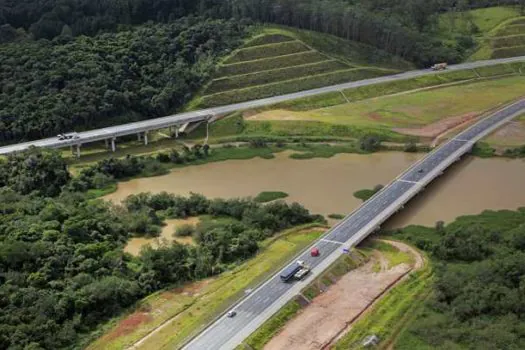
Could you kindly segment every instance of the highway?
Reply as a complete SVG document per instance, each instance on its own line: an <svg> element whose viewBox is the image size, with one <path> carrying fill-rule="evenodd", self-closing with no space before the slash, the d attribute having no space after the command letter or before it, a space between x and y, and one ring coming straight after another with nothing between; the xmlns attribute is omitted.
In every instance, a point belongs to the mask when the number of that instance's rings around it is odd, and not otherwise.
<svg viewBox="0 0 525 350"><path fill-rule="evenodd" d="M32 146L52 148L56 148L79 145L104 140L114 140L118 137L151 131L173 126L181 125L191 122L209 120L214 117L224 115L232 112L270 105L286 101L357 87L413 78L439 73L428 69L405 72L393 75L357 81L283 95L224 106L189 112L163 117L82 132L78 133L80 139L59 141L56 137L26 142L0 147L0 154L6 154L26 149ZM525 56L498 59L450 65L446 71L455 71L480 67L503 63L509 63L521 61L525 61Z"/></svg>
<svg viewBox="0 0 525 350"><path fill-rule="evenodd" d="M518 115L525 112L525 98L502 109L483 119L433 151L417 162L350 214L294 259L291 263L298 259L304 260L313 269L306 279L284 284L279 277L281 271L270 278L233 307L238 313L233 319L223 315L184 346L184 350L212 350L233 349L297 294L320 273L343 254L343 248L353 247L375 230L386 220L434 179L442 174L448 167L471 149L474 143ZM314 246L319 248L321 256L312 258L309 253Z"/></svg>

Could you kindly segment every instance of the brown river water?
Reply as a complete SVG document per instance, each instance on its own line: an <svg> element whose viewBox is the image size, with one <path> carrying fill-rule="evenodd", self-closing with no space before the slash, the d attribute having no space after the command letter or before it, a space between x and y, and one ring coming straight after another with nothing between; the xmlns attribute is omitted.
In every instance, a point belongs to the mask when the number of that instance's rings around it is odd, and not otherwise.
<svg viewBox="0 0 525 350"><path fill-rule="evenodd" d="M117 203L131 194L142 192L159 192L164 191L185 195L191 192L201 193L209 198L218 197L224 198L254 196L263 191L282 191L289 194L287 201L300 203L312 212L326 215L332 213L347 214L362 202L352 195L357 190L373 187L378 184L386 184L423 155L396 152L378 153L370 155L340 154L328 159L319 158L304 160L289 159L289 153L282 152L273 159L234 160L176 169L167 175L149 178L142 178L120 183L116 192L104 197ZM401 227L410 224L434 225L437 220L448 222L461 215L479 213L486 209L514 209L525 205L525 161L495 158L485 159L466 157L448 170L400 212L388 222L387 227ZM174 228L170 225L170 234Z"/></svg>

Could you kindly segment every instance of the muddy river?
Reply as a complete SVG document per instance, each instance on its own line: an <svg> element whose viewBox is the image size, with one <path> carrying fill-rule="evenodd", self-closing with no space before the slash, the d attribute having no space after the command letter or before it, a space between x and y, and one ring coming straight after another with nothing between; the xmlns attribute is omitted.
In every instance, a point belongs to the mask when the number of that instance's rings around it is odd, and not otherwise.
<svg viewBox="0 0 525 350"><path fill-rule="evenodd" d="M201 193L209 197L224 197L254 196L263 191L283 191L289 194L287 201L297 201L313 212L326 215L332 213L346 214L360 204L360 200L353 197L353 192L365 188L371 188L378 184L386 184L422 155L389 152L369 155L342 154L326 159L295 160L289 158L287 153L280 153L273 159L234 160L176 169L167 175L157 177L137 179L119 184L118 190L105 198L118 202L130 194L149 191L154 192L166 191L178 194L186 195L190 192ZM406 208L389 221L388 227L400 227L409 224L419 224L434 225L437 220L450 221L459 215L479 213L485 209L513 209L525 205L525 160L485 159L467 157L450 169L410 203ZM171 235L172 225L168 230Z"/></svg>

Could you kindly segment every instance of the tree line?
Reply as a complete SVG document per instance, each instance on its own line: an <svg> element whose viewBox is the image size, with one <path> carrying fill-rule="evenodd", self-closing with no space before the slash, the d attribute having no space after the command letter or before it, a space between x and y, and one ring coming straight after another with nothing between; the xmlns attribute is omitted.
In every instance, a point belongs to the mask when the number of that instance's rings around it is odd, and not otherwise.
<svg viewBox="0 0 525 350"><path fill-rule="evenodd" d="M263 205L251 199L209 199L197 194L184 197L166 193L133 195L121 205L114 205L101 200L90 200L83 191L71 191L70 183L75 180L69 176L65 162L56 151L32 150L11 156L0 165L0 349L52 349L80 347L94 329L106 320L117 315L147 294L166 287L214 275L226 270L255 254L258 249L258 242L285 228L322 219L311 214L301 205L279 202ZM157 235L165 218L182 218L205 215L223 219L203 221L193 231L195 245L168 244L158 249L145 248L137 258L123 252L126 241L134 235Z"/></svg>

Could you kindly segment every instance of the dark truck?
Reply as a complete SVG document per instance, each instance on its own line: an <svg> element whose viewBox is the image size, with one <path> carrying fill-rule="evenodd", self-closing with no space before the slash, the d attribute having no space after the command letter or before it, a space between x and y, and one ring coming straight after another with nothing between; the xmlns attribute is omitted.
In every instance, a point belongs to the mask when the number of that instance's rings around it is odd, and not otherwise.
<svg viewBox="0 0 525 350"><path fill-rule="evenodd" d="M298 261L293 264L289 266L281 273L280 277L283 282L288 282L293 279L291 278L302 279L309 271L309 267L305 265L303 261Z"/></svg>

